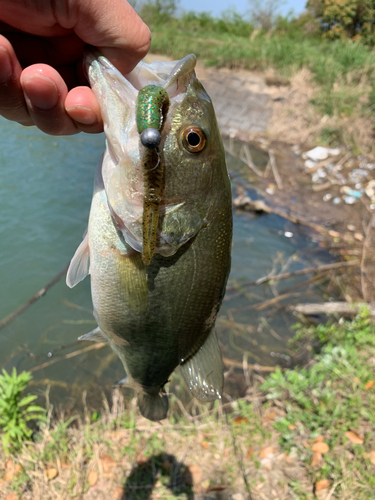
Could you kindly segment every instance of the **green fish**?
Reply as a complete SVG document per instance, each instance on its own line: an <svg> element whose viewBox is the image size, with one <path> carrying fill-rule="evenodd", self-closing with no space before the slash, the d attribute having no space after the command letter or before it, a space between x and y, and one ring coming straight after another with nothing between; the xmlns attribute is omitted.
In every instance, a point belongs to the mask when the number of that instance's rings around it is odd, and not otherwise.
<svg viewBox="0 0 375 500"><path fill-rule="evenodd" d="M194 73L196 57L190 54L180 61L148 64L141 63L125 78L107 59L97 52L87 52L86 65L91 86L101 107L106 138L106 149L97 170L87 231L71 262L67 277L67 285L71 288L90 274L94 315L99 327L79 339L86 340L107 341L124 365L130 384L137 391L139 410L147 418L156 422L167 417L168 398L163 388L178 365L192 394L200 401L212 401L221 397L223 382L223 362L215 330L215 320L222 302L229 273L232 231L231 189L225 162L224 150L211 100Z"/></svg>

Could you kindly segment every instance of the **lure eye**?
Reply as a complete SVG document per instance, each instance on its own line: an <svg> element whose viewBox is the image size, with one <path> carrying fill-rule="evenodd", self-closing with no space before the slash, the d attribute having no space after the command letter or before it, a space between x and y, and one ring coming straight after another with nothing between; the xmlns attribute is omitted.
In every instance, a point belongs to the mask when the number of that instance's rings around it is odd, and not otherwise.
<svg viewBox="0 0 375 500"><path fill-rule="evenodd" d="M204 148L206 144L206 138L204 133L199 127L192 126L185 129L182 134L182 141L184 146L189 152L194 153L200 153Z"/></svg>

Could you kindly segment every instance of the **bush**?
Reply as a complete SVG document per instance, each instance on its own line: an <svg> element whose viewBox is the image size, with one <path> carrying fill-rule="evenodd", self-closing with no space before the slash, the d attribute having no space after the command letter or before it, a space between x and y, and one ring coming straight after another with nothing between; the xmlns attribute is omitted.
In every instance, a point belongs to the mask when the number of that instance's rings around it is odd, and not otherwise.
<svg viewBox="0 0 375 500"><path fill-rule="evenodd" d="M28 423L33 420L45 420L45 410L39 406L31 404L38 397L34 395L25 396L21 400L21 393L24 391L32 377L30 373L24 372L18 374L14 367L11 376L3 369L0 379L0 424L2 444L5 452L9 452L19 448L23 441L30 439L32 435L32 430L28 427Z"/></svg>

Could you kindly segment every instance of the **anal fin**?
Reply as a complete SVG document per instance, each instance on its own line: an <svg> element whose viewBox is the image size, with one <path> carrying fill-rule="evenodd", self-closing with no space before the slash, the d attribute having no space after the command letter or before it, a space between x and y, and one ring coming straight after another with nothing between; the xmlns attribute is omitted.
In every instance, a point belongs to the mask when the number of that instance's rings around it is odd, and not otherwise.
<svg viewBox="0 0 375 500"><path fill-rule="evenodd" d="M87 231L83 240L77 249L71 261L67 274L66 280L66 284L71 288L72 288L86 277L89 273L89 251L88 236Z"/></svg>
<svg viewBox="0 0 375 500"><path fill-rule="evenodd" d="M202 402L209 402L221 398L224 381L224 367L221 353L217 338L215 329L213 327L205 342L195 354L180 366L181 373L193 396Z"/></svg>
<svg viewBox="0 0 375 500"><path fill-rule="evenodd" d="M83 335L78 338L79 341L84 341L103 342L107 342L107 339L105 335L100 328L101 327L98 327L93 330Z"/></svg>

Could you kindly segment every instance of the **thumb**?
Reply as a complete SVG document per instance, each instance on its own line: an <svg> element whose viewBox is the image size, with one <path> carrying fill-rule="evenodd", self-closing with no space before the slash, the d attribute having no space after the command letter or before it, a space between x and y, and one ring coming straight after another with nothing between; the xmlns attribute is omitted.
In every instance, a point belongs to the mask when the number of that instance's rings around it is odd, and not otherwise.
<svg viewBox="0 0 375 500"><path fill-rule="evenodd" d="M129 73L135 66L148 52L151 41L150 30L130 5L124 0L75 0L76 8L74 31L83 41L98 48L104 56L108 58L123 74ZM60 5L65 2L58 2Z"/></svg>

